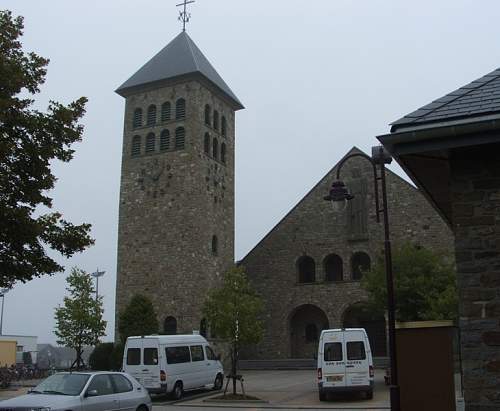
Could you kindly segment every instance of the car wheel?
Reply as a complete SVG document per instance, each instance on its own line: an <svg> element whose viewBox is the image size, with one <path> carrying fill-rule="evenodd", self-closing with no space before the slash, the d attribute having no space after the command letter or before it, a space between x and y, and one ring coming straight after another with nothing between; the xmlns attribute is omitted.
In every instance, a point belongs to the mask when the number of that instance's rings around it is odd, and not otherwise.
<svg viewBox="0 0 500 411"><path fill-rule="evenodd" d="M177 400L181 399L183 394L183 391L182 384L179 380L174 386L173 390L171 394L172 399Z"/></svg>
<svg viewBox="0 0 500 411"><path fill-rule="evenodd" d="M137 409L136 411L148 411L148 410L147 406L143 405L140 405Z"/></svg>
<svg viewBox="0 0 500 411"><path fill-rule="evenodd" d="M223 376L220 374L218 374L215 379L213 389L217 391L222 389L223 383Z"/></svg>
<svg viewBox="0 0 500 411"><path fill-rule="evenodd" d="M319 400L322 401L326 401L326 393L325 393L321 391L319 391Z"/></svg>

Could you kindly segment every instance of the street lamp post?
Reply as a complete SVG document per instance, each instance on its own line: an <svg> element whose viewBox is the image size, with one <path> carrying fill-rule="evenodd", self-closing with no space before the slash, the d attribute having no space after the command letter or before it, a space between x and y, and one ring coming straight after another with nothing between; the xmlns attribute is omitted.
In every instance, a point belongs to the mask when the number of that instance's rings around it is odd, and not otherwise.
<svg viewBox="0 0 500 411"><path fill-rule="evenodd" d="M99 271L98 267L97 270L91 274L96 280L96 302L98 298L98 290L99 278L103 276L105 273L105 271Z"/></svg>
<svg viewBox="0 0 500 411"><path fill-rule="evenodd" d="M7 288L2 288L4 289L0 289L0 297L2 297L2 304L0 318L0 335L3 335L3 320L4 304L5 294L10 290Z"/></svg>
<svg viewBox="0 0 500 411"><path fill-rule="evenodd" d="M383 213L384 225L384 243L385 257L387 296L388 325L389 333L389 350L391 374L390 398L391 408L392 411L400 411L400 391L398 381L397 358L395 324L395 306L391 248L388 214L386 183L385 165L390 163L392 159L385 149L381 146L372 147L372 158L363 153L354 153L343 158L337 167L337 180L333 182L329 194L323 198L331 202L335 210L343 210L347 202L355 197L350 194L345 185L340 179L340 174L342 167L346 161L354 157L360 157L369 161L373 168L375 196L376 214L377 222L380 222L380 214ZM382 208L380 208L378 188L379 180L381 184L382 194ZM380 168L380 178L377 174L377 164Z"/></svg>

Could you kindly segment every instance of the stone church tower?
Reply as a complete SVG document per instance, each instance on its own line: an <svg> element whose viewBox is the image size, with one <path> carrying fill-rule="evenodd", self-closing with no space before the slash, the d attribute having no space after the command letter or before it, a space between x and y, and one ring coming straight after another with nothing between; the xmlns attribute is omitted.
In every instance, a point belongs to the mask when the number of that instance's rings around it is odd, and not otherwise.
<svg viewBox="0 0 500 411"><path fill-rule="evenodd" d="M126 99L125 106L119 215L116 305L117 327L120 314L135 293L146 295L153 300L162 333L182 333L205 329L201 308L208 290L234 262L234 177L235 111L243 108L241 103L187 34L182 32L115 91Z"/></svg>

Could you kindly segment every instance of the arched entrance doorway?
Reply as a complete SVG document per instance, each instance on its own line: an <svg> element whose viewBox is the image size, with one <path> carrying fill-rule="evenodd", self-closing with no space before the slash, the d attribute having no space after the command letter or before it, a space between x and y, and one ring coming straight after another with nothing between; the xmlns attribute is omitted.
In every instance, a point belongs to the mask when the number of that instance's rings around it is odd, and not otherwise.
<svg viewBox="0 0 500 411"><path fill-rule="evenodd" d="M314 305L307 304L298 307L293 311L290 317L291 358L313 358L317 351L318 340L320 332L324 329L329 328L328 318L322 310Z"/></svg>
<svg viewBox="0 0 500 411"><path fill-rule="evenodd" d="M386 343L386 332L385 319L383 313L375 311L365 303L356 303L345 310L343 318L343 328L364 328L368 335L373 357L387 356Z"/></svg>

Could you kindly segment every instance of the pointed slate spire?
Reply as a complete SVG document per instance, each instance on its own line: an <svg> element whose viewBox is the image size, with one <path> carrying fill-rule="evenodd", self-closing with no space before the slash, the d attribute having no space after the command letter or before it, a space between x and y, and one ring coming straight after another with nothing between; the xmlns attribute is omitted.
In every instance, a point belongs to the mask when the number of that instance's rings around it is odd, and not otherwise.
<svg viewBox="0 0 500 411"><path fill-rule="evenodd" d="M200 76L225 95L230 101L236 110L244 108L242 104L186 32L182 32L116 90L119 95L125 97L139 90L148 85L159 85L166 84L181 77L194 76L192 77Z"/></svg>

